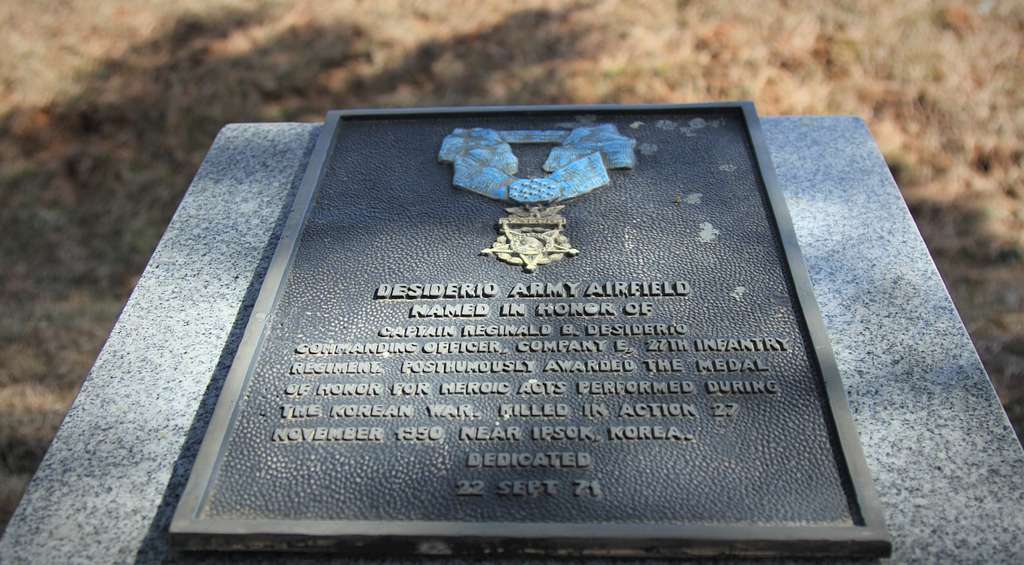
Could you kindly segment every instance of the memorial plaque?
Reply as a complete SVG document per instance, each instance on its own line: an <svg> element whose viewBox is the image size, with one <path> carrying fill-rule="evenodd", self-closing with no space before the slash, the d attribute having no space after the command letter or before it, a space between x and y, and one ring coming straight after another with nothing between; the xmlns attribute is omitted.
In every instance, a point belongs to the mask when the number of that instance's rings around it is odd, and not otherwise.
<svg viewBox="0 0 1024 565"><path fill-rule="evenodd" d="M174 541L190 549L293 549L438 555L693 556L885 556L891 548L830 347L751 103L672 106L523 107L330 112L320 135L170 530Z"/></svg>

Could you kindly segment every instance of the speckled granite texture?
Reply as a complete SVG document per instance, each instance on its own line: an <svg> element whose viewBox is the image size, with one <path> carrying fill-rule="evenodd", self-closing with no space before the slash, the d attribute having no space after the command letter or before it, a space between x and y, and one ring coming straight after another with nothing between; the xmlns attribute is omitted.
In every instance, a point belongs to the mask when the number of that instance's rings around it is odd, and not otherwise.
<svg viewBox="0 0 1024 565"><path fill-rule="evenodd" d="M851 118L765 118L766 135L835 352L864 450L894 539L894 562L1024 563L1024 456L917 230L868 131L860 120ZM281 562L279 554L181 554L166 547L165 533L228 368L318 127L294 124L230 125L221 132L101 353L0 544L0 563ZM324 556L289 556L293 562L320 561Z"/></svg>

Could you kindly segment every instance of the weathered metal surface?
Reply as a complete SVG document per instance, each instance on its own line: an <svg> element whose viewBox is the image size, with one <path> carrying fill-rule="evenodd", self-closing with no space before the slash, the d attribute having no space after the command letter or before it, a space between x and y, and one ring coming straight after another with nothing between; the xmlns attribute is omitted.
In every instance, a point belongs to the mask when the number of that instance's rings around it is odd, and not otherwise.
<svg viewBox="0 0 1024 565"><path fill-rule="evenodd" d="M226 549L332 549L438 554L544 552L556 555L885 555L890 546L811 289L761 138L756 116L750 104L680 106L447 109L330 113L170 531L182 547ZM452 160L458 186L459 131L495 132L487 162L503 174L531 175L597 156L608 179L604 186L559 205L518 208L502 221L505 239L486 249L522 269L480 255L504 205L452 186ZM628 132L613 152L587 147L554 159L564 131ZM518 156L497 147L522 143ZM513 246L510 229L528 235Z"/></svg>

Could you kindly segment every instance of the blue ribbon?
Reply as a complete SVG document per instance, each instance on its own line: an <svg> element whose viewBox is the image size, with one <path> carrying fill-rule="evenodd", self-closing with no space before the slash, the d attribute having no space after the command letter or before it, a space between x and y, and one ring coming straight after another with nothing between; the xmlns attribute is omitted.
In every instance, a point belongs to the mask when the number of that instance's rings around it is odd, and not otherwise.
<svg viewBox="0 0 1024 565"><path fill-rule="evenodd" d="M571 199L610 183L606 169L632 169L635 165L635 140L621 135L613 124L601 124L566 130L515 130L501 131L484 128L457 128L443 140L439 156L439 161L454 163L453 185L498 200L529 204L545 203ZM551 174L545 177L531 178L517 178L518 161L510 148L513 143L558 144L552 150L542 168Z"/></svg>

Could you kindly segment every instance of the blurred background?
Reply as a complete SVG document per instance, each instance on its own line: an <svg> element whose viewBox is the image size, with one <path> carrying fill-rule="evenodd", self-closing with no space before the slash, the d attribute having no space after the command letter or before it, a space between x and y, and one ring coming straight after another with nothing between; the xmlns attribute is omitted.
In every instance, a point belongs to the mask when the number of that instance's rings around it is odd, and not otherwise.
<svg viewBox="0 0 1024 565"><path fill-rule="evenodd" d="M869 2L760 1L691 2L529 1L420 2L387 0L291 3L183 0L173 2L39 0L0 2L0 328L0 528L5 524L218 129L229 122L318 121L331 108L487 104L692 102L751 98L761 114L852 114L866 119L915 217L1019 435L1024 418L1024 1L930 2L912 0Z"/></svg>

